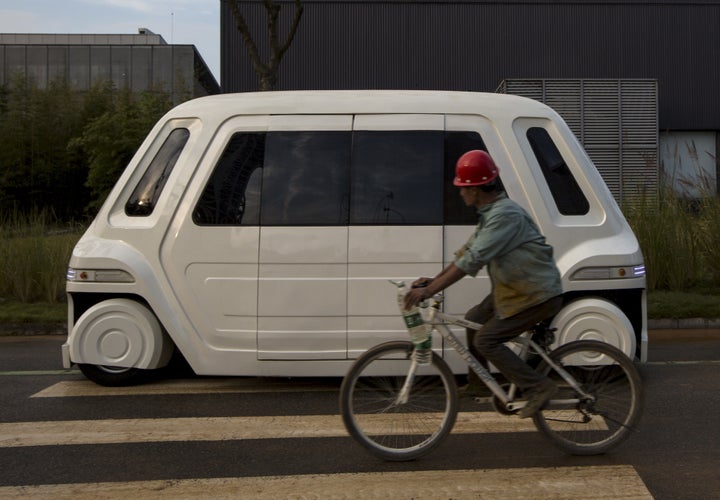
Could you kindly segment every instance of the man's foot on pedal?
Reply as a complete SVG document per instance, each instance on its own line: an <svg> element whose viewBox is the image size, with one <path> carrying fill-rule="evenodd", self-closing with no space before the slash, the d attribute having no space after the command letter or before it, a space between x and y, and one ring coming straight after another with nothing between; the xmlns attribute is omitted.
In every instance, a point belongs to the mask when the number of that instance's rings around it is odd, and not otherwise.
<svg viewBox="0 0 720 500"><path fill-rule="evenodd" d="M522 418L527 418L532 416L540 410L555 393L557 390L557 385L552 380L548 380L536 388L530 389L526 391L527 402L525 406L519 410L518 415Z"/></svg>

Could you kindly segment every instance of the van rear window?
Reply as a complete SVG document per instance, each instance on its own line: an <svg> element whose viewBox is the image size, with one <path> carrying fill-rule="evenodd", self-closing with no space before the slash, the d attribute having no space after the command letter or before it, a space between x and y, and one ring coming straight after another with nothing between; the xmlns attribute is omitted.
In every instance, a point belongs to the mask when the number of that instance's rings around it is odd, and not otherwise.
<svg viewBox="0 0 720 500"><path fill-rule="evenodd" d="M587 214L589 210L589 203L559 151L546 130L539 127L534 127L527 130L527 137L542 171L559 212L563 215L574 216Z"/></svg>
<svg viewBox="0 0 720 500"><path fill-rule="evenodd" d="M169 176L173 169L190 135L188 129L178 128L171 132L153 159L132 193L125 206L125 213L129 216L149 216L153 211Z"/></svg>

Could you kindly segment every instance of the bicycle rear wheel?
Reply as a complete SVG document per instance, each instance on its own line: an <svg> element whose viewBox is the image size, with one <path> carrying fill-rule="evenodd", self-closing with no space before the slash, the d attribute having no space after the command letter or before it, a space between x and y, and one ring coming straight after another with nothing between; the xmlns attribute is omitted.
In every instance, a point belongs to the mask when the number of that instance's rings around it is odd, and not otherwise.
<svg viewBox="0 0 720 500"><path fill-rule="evenodd" d="M575 455L591 455L604 453L624 441L640 419L643 406L643 388L639 373L633 363L623 352L608 344L596 341L575 341L560 347L551 353L550 357L572 375L591 399L585 400L544 361L537 369L558 383L559 390L545 409L533 417L536 428L562 449Z"/></svg>
<svg viewBox="0 0 720 500"><path fill-rule="evenodd" d="M383 459L395 461L412 460L428 453L437 447L451 430L455 422L457 411L457 388L454 376L444 360L433 353L431 365L419 366L406 402L399 402L398 398L403 387L412 361L413 343L397 341L379 345L369 350L357 359L343 381L340 393L340 406L344 424L350 435L369 451Z"/></svg>

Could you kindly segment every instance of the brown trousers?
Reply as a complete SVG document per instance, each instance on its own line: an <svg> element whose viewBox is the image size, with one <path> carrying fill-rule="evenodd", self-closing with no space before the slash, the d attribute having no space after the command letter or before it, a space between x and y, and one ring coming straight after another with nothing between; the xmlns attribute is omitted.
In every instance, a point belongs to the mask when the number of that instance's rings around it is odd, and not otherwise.
<svg viewBox="0 0 720 500"><path fill-rule="evenodd" d="M508 318L500 319L496 317L492 296L488 296L479 304L470 309L465 315L466 319L483 325L479 331L467 329L468 346L471 353L487 368L487 361L491 362L505 377L522 389L537 387L545 381L545 377L537 372L521 359L505 344L541 321L550 318L560 311L562 304L562 298L558 296L520 312ZM482 384L472 371L469 378L469 384Z"/></svg>

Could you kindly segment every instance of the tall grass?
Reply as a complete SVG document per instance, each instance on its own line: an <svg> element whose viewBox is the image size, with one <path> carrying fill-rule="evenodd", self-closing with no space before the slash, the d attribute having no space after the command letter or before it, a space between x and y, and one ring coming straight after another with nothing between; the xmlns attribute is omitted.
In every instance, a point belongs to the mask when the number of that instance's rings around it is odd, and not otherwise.
<svg viewBox="0 0 720 500"><path fill-rule="evenodd" d="M696 163L695 174L692 178L675 177L676 168L661 167L661 187L657 196L645 197L634 201L623 210L640 242L647 270L648 290L660 290L681 291L700 286L714 288L720 286L720 200L714 188L716 181L708 177L706 172ZM697 157L694 144L688 144L688 149ZM668 175L668 171L674 172L672 176Z"/></svg>
<svg viewBox="0 0 720 500"><path fill-rule="evenodd" d="M0 216L0 299L19 301L25 303L39 302L56 303L64 300L65 274L72 249L83 232L79 227L59 227L53 223L52 213L38 212L25 216L13 213Z"/></svg>
<svg viewBox="0 0 720 500"><path fill-rule="evenodd" d="M704 233L699 222L701 216L695 213L690 203L677 196L670 188L661 189L659 197L649 197L638 200L625 209L626 216L640 243L647 270L647 285L649 290L659 289L682 290L690 288L701 282L705 276L703 269L705 260L702 255Z"/></svg>

